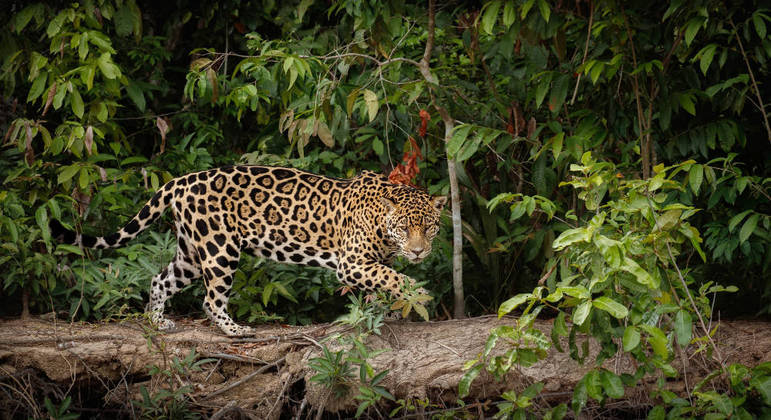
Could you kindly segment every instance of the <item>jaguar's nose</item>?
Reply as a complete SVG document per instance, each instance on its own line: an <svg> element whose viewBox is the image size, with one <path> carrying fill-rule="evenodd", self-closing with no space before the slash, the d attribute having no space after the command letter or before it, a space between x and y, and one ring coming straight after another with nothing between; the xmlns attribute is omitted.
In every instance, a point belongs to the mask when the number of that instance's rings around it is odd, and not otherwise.
<svg viewBox="0 0 771 420"><path fill-rule="evenodd" d="M423 253L424 249L423 247L419 247L411 249L412 256L413 254L415 258L417 258Z"/></svg>

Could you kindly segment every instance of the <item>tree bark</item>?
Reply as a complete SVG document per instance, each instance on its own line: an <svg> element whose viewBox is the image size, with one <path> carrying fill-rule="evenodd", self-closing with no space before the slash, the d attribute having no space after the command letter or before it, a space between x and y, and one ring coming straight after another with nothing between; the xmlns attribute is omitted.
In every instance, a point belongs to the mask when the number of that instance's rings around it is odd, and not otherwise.
<svg viewBox="0 0 771 420"><path fill-rule="evenodd" d="M231 339L221 335L201 321L189 322L178 320L180 332L160 334L137 322L89 324L32 320L0 321L0 383L27 396L22 398L0 386L0 412L35 413L35 409L45 413L42 401L54 388L72 396L74 409L129 410L130 401L142 400L138 389L143 385L151 392L188 386L191 407L209 416L217 410L239 410L249 416L269 418L297 415L300 405L306 412L302 418L320 410L352 415L359 403L354 398L358 388L352 383L352 393L337 398L311 379L316 373L309 365L310 360L321 355L320 342L337 351L336 340L324 340L334 334L347 332L343 327L326 324L301 327L259 326L255 338ZM389 370L381 384L397 398L427 401L437 407L457 407L457 387L463 373L463 364L483 350L490 329L500 325L514 325L514 318L483 317L439 322L389 322L381 330L381 336L371 336L366 345L372 350L388 350L368 360L376 372ZM494 406L503 391L513 389L520 391L533 382L544 381L543 406L569 401L575 384L590 369L600 347L589 338L589 351L584 366L552 348L547 358L529 367L516 367L500 382L483 373L473 382L467 404L477 402L494 414ZM715 339L727 364L738 362L751 366L771 360L771 325L766 322L721 322ZM681 396L717 365L692 346L671 363L682 375L666 383L670 389ZM655 378L648 378L615 403L650 404ZM184 359L194 349L198 359L211 358L200 366L200 371L174 369L173 358ZM630 372L636 366L634 360L621 356L606 361L602 366L617 373ZM537 320L535 326L549 336L552 320ZM169 377L157 373L149 378L152 365L173 372ZM387 414L395 405L383 400L380 414ZM357 365L352 376L359 377ZM579 336L579 344L588 339Z"/></svg>

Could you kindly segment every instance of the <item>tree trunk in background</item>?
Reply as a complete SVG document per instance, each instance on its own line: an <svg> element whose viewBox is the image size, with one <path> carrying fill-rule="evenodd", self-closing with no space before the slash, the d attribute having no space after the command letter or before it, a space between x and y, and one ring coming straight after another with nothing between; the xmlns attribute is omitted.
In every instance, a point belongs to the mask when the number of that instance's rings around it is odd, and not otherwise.
<svg viewBox="0 0 771 420"><path fill-rule="evenodd" d="M448 155L448 175L450 186L450 192L453 235L453 270L452 270L454 297L453 317L457 319L465 318L465 303L462 274L462 221L459 189L456 171L456 161ZM433 87L439 83L435 76L430 72L430 60L434 43L435 21L435 0L430 0L428 8L428 34L423 58L418 64L419 70L433 93ZM445 145L449 143L454 127L454 120L443 106L437 103L436 99L432 93L432 104L440 115L445 127L444 139Z"/></svg>
<svg viewBox="0 0 771 420"><path fill-rule="evenodd" d="M462 232L461 205L460 201L456 170L456 161L448 156L448 175L450 183L450 189L453 232L453 272L454 308L453 317L457 319L465 318L464 295L462 273ZM452 122L445 122L445 143L449 142L454 126Z"/></svg>

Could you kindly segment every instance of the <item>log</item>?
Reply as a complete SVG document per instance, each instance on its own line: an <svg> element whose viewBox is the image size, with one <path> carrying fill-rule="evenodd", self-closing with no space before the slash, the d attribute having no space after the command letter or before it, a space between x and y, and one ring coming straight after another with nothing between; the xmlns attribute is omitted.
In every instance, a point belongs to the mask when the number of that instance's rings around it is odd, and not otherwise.
<svg viewBox="0 0 771 420"><path fill-rule="evenodd" d="M71 409L85 413L108 410L130 416L138 412L142 386L152 394L163 388L170 391L183 389L191 409L218 418L236 413L252 418L308 417L324 412L353 414L358 404L353 392L338 398L311 379L316 373L307 363L320 355L323 342L335 351L340 345L329 337L350 332L342 325L326 324L297 327L263 324L253 338L227 339L205 321L177 320L178 332L158 333L141 320L92 324L32 319L0 321L0 412L39 417L45 414L42 397L75 395ZM430 410L438 411L457 407L457 391L464 364L482 351L490 329L500 325L514 325L514 318L479 317L468 319L433 322L394 321L386 323L379 336L370 335L367 348L388 350L369 360L375 371L389 370L382 384L396 399L430 402ZM600 347L589 339L589 355L584 366L552 348L547 358L529 367L516 368L500 382L483 373L473 384L467 401L482 412L490 409L503 391L510 389L520 390L540 380L546 384L540 398L550 398L557 402L569 402L573 387L591 367ZM767 322L733 321L721 323L716 339L725 363L742 363L751 367L771 360L771 329ZM703 352L694 357L684 354L673 361L673 366L685 374L670 382L669 388L682 393L718 365ZM622 356L604 361L604 367L618 373L634 371L634 360ZM636 392L627 392L625 399L649 404L648 391L643 383ZM551 329L552 320L537 320L535 326L548 335ZM370 412L373 417L385 416L395 404ZM192 360L208 359L195 369L190 369ZM178 368L188 355L191 362ZM160 371L151 376L153 365Z"/></svg>

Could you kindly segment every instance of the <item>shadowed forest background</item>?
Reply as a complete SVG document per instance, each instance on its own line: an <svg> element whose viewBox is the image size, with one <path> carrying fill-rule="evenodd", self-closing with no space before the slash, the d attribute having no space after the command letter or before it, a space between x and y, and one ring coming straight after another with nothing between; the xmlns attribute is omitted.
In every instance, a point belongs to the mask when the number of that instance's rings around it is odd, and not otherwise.
<svg viewBox="0 0 771 420"><path fill-rule="evenodd" d="M554 348L596 368L587 373L559 406L531 405L544 385L498 394L487 415L557 417L617 398L647 375L673 378L683 374L672 364L687 351L705 355L713 372L695 391L692 383L677 395L659 383L648 415L717 416L768 416L771 402L771 364L737 365L721 360L714 330L721 319L768 319L771 312L771 139L770 110L771 10L761 2L686 1L516 0L424 2L390 1L189 1L93 0L3 3L0 48L2 90L0 168L0 316L11 318L52 313L71 321L126 320L143 311L151 278L171 260L176 245L169 215L123 249L88 252L52 241L47 225L52 218L92 234L108 234L124 224L164 182L185 173L238 163L290 166L344 179L367 169L389 174L394 170L430 193L452 196L432 256L417 266L398 260L395 269L425 283L435 299L424 304L432 320L509 313L519 318L492 330L481 354L470 354L456 396L463 399L480 373L498 378L547 358ZM285 265L244 255L235 278L229 312L241 323L308 325L333 321L344 314L360 335L339 340L342 354L327 349L318 357L316 382L332 389L352 377L364 384L364 392L352 385L360 415L383 417L377 406L409 408L379 384L382 377L367 364L370 354L350 356L383 321L379 310L341 293L333 271ZM195 282L171 301L168 313L202 319L203 282ZM39 393L36 407L54 417L66 415L65 396ZM637 360L636 370L621 374L598 366L621 352ZM590 359L575 334L591 336L600 346ZM548 337L533 325L536 318L554 321ZM328 368L347 363L358 368L335 377ZM155 403L186 401L184 391ZM477 413L458 404L452 414Z"/></svg>

